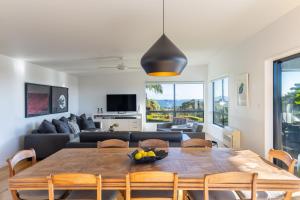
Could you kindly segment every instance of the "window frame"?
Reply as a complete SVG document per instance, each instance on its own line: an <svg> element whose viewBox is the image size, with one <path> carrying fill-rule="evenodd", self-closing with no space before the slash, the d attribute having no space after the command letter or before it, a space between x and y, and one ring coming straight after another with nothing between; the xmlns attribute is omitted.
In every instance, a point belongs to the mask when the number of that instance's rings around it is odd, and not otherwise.
<svg viewBox="0 0 300 200"><path fill-rule="evenodd" d="M229 77L220 77L222 78L214 79L212 82L212 103L213 111L212 109L213 117L212 115L213 119L213 124L220 127L225 128L223 127L228 126L228 121L226 125L224 121L224 120L223 120L222 121L222 124L216 123L215 120L215 113L221 114L222 116L222 120L223 119L225 118L224 117L224 115L225 111L224 113L225 106L223 106L223 111L222 113L218 112L215 111L215 85L216 81L220 81L221 79L222 87L221 85L222 89L221 88L222 92L222 100L224 100L224 80L227 79L228 79L228 85L229 83ZM228 120L229 112L228 114L229 110L227 113L227 118ZM227 87L228 89L228 95L229 93L229 86ZM229 104L229 99L227 103Z"/></svg>
<svg viewBox="0 0 300 200"><path fill-rule="evenodd" d="M146 81L145 84L145 96L146 94L146 85L149 84L172 84L173 88L173 109L169 111L150 111L152 112L171 113L174 119L175 116L176 118L176 113L181 113L188 112L195 113L199 112L203 112L203 122L198 122L200 123L204 123L205 121L205 82L203 81L175 81L177 82L172 81L168 82L169 81ZM176 84L202 84L203 86L203 110L189 111L176 111ZM147 118L147 110L146 108L145 113L146 123L165 123L167 122L162 122L148 121ZM145 98L146 103L145 103L147 106L147 98Z"/></svg>

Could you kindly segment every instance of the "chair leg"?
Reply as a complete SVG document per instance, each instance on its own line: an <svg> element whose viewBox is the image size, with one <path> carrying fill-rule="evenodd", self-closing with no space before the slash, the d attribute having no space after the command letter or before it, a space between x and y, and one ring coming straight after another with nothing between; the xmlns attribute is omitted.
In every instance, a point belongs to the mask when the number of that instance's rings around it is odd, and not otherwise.
<svg viewBox="0 0 300 200"><path fill-rule="evenodd" d="M61 198L62 200L67 198L70 194L70 191L66 191L62 196Z"/></svg>
<svg viewBox="0 0 300 200"><path fill-rule="evenodd" d="M292 192L287 192L284 197L284 200L291 200L292 194Z"/></svg>
<svg viewBox="0 0 300 200"><path fill-rule="evenodd" d="M185 193L186 191L185 200L193 200L193 199L186 190Z"/></svg>
<svg viewBox="0 0 300 200"><path fill-rule="evenodd" d="M183 197L183 200L189 200L188 194L186 190L183 190L183 195L182 193Z"/></svg>
<svg viewBox="0 0 300 200"><path fill-rule="evenodd" d="M12 199L15 200L20 200L20 199L17 194L17 191L15 190L10 190L11 196L12 194Z"/></svg>
<svg viewBox="0 0 300 200"><path fill-rule="evenodd" d="M120 196L125 200L126 198L126 191L125 190L121 190L120 193L121 195ZM120 197L120 199L121 199L121 198Z"/></svg>

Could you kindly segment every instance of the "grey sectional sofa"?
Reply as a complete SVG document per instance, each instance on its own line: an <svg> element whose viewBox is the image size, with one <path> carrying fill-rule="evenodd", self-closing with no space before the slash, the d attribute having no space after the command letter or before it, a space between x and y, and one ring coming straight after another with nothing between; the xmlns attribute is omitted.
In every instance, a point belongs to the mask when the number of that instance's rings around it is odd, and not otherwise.
<svg viewBox="0 0 300 200"><path fill-rule="evenodd" d="M125 141L129 141L130 147L137 147L139 141L150 139L159 139L169 141L170 147L180 147L182 141L191 138L188 134L183 133L180 131L174 132L176 131L144 132L116 132L112 133L108 132L102 132L85 131L78 134L80 135L61 133L37 133L35 132L31 134L25 136L24 144L24 148L27 149L34 148L36 152L38 160L43 159L60 150L64 148L97 148L97 141L101 141L109 139L120 139ZM205 139L204 135L202 138Z"/></svg>
<svg viewBox="0 0 300 200"><path fill-rule="evenodd" d="M36 153L37 159L43 159L65 147L68 142L72 141L77 138L79 137L74 134L62 133L49 133L45 134L35 133L31 133L33 134L26 135L24 139L24 149L28 149L32 148L35 149Z"/></svg>

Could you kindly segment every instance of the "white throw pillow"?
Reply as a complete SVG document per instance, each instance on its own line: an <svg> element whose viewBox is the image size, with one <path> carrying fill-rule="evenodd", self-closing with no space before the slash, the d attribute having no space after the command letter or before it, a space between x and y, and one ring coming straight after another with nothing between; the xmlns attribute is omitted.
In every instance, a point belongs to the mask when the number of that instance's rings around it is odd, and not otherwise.
<svg viewBox="0 0 300 200"><path fill-rule="evenodd" d="M76 120L77 119L68 121L68 124L72 132L72 133L76 134L80 133L80 129L76 121Z"/></svg>

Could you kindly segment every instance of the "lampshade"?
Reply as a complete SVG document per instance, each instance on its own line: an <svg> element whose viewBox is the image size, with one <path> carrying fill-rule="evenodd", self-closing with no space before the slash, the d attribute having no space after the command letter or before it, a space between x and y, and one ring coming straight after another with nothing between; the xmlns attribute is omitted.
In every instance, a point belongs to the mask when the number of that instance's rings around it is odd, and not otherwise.
<svg viewBox="0 0 300 200"><path fill-rule="evenodd" d="M141 59L141 64L146 73L151 76L176 76L181 74L187 64L187 58L179 48L175 46L175 45L164 33L152 46L143 56Z"/></svg>

